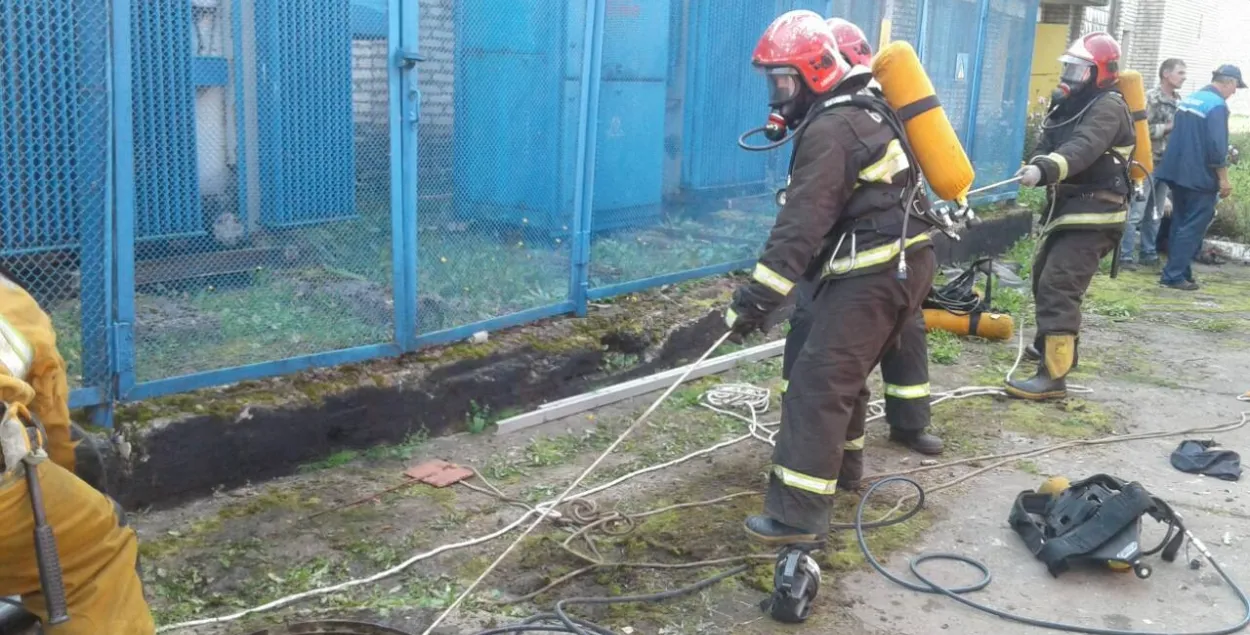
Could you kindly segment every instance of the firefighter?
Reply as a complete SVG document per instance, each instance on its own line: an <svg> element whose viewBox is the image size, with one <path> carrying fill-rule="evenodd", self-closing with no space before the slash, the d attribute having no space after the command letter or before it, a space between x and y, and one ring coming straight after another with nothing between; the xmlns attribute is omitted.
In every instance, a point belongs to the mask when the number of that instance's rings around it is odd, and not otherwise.
<svg viewBox="0 0 1250 635"><path fill-rule="evenodd" d="M1030 356L1038 360L1036 375L1026 380L1009 380L1005 390L1014 397L1037 400L1066 397L1066 376L1077 363L1082 299L1102 259L1119 244L1127 217L1131 190L1130 169L1136 138L1129 107L1117 88L1121 51L1118 42L1105 32L1095 32L1076 40L1059 60L1063 65L1061 83L1054 94L1036 156L1017 173L1024 187L1048 186L1048 195L1040 246L1032 267L1037 332Z"/></svg>
<svg viewBox="0 0 1250 635"><path fill-rule="evenodd" d="M86 635L90 634L147 635L155 631L137 570L138 546L135 531L127 525L124 513L113 500L73 474L82 448L70 423L65 362L56 349L55 335L50 318L9 273L0 270L0 399L4 412L0 416L0 508L0 597L20 596L26 609L40 618L48 635ZM25 470L36 470L48 524L54 529L70 619L62 625L49 625L33 535L35 523ZM47 433L30 433L41 428Z"/></svg>
<svg viewBox="0 0 1250 635"><path fill-rule="evenodd" d="M943 445L941 439L925 431L930 421L930 393L928 373L927 345L923 312L917 312L916 318L906 322L899 339L888 348L881 364L885 395L886 420L890 428L890 439L923 454L935 455L942 453ZM840 490L853 491L859 486L863 471L864 430L869 394L866 388L861 394L845 445L838 485ZM790 319L790 328L783 355L783 391L788 384L791 370L810 328L813 315L810 309L814 281L802 280L795 287L796 305ZM826 21L836 40L839 50L850 66L871 67L873 51L863 31L856 25L841 18L832 18ZM870 83L870 89L876 86L875 81Z"/></svg>
<svg viewBox="0 0 1250 635"><path fill-rule="evenodd" d="M749 282L737 288L725 322L739 337L764 328L770 315L801 281L812 286L808 332L791 363L764 514L746 519L747 534L767 544L786 545L821 541L828 534L831 508L849 429L863 423L869 375L918 310L933 281L937 261L928 232L933 226L909 209L928 210L916 160L911 156L898 117L870 87L871 73L864 67L852 67L841 55L829 26L813 11L793 11L780 16L764 33L753 55L753 64L765 73L770 86L770 121L783 121L795 140L784 203Z"/></svg>

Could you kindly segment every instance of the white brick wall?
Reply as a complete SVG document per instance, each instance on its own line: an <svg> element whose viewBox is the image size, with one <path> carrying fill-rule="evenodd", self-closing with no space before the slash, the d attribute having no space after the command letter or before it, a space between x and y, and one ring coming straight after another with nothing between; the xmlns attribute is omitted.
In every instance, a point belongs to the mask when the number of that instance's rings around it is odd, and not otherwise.
<svg viewBox="0 0 1250 635"><path fill-rule="evenodd" d="M454 99L455 79L454 56L455 47L454 0L419 0L420 15L419 32L420 51L425 60L418 64L419 86L421 93L421 121L419 131L418 169L420 174L421 196L426 197L450 194L452 190L451 178L452 172L454 132Z"/></svg>
<svg viewBox="0 0 1250 635"><path fill-rule="evenodd" d="M1189 80L1182 90L1184 94L1201 88L1209 82L1211 72L1223 62L1239 64L1245 73L1250 73L1250 13L1250 3L1243 0L1124 0L1125 29L1130 32L1126 44L1127 66L1143 73L1150 88L1156 85L1159 65L1166 59L1175 57L1185 60L1189 71ZM1234 112L1250 114L1250 95L1243 93L1234 98L1232 105Z"/></svg>
<svg viewBox="0 0 1250 635"><path fill-rule="evenodd" d="M352 47L353 55L352 69L353 87L353 106L357 125L365 125L386 126L388 121L388 92L387 45L386 41L362 40L355 40Z"/></svg>
<svg viewBox="0 0 1250 635"><path fill-rule="evenodd" d="M419 168L423 195L445 193L450 191L449 177L451 168L454 119L454 54L455 40L453 0L420 0L420 51L425 60L418 64L419 88L421 92L421 123L419 129ZM364 155L373 156L375 160L365 162L375 170L387 170L388 144L389 98L387 42L379 40L355 40L353 44L353 101L359 151Z"/></svg>

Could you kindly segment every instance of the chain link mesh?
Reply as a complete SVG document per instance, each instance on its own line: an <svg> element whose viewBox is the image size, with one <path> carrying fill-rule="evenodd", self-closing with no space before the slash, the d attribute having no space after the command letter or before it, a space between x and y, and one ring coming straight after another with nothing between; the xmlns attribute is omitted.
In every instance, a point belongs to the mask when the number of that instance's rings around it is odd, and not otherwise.
<svg viewBox="0 0 1250 635"><path fill-rule="evenodd" d="M1027 121L1032 55L1026 50L1020 50L1034 40L1031 31L1036 25L1028 19L1030 14L1028 6L1023 0L991 0L979 96L977 102L977 120L972 158L976 167L976 185L988 185L1011 177L1019 168L1024 145L1023 127Z"/></svg>
<svg viewBox="0 0 1250 635"><path fill-rule="evenodd" d="M135 335L137 379L143 381L388 341L393 332L387 19L385 3L354 3L349 0L146 0L132 3L132 37L135 157L136 297Z"/></svg>
<svg viewBox="0 0 1250 635"><path fill-rule="evenodd" d="M790 147L765 153L743 151L736 143L740 133L763 125L767 116L766 83L748 61L760 34L779 13L797 8L826 13L824 1L789 1L728 0L716 3L683 3L675 0L615 1L608 2L598 128L590 269L592 289L702 267L752 259L758 252L776 215L773 191L783 183ZM760 145L762 136L755 136L749 142Z"/></svg>
<svg viewBox="0 0 1250 635"><path fill-rule="evenodd" d="M560 0L529 1L523 7L491 0L420 0L420 48L425 61L419 66L422 113L420 132L418 235L418 330L423 334L566 301L569 293L581 90L580 78L585 35L585 3Z"/></svg>
<svg viewBox="0 0 1250 635"><path fill-rule="evenodd" d="M948 117L951 123L966 148L969 144L967 127L971 95L970 91L976 53L977 35L980 13L979 0L928 0L926 45L924 60L926 68Z"/></svg>
<svg viewBox="0 0 1250 635"><path fill-rule="evenodd" d="M71 386L102 386L110 377L106 344L107 306L105 292L107 229L107 196L109 132L108 51L110 5L107 0L4 0L0 5L0 264L42 304L55 321L60 349L68 364Z"/></svg>
<svg viewBox="0 0 1250 635"><path fill-rule="evenodd" d="M918 48L919 44L921 6L924 0L894 0L891 34L891 40L903 40L911 44L914 48Z"/></svg>
<svg viewBox="0 0 1250 635"><path fill-rule="evenodd" d="M587 74L586 2L539 0L519 6L497 0L419 0L419 111L417 188L417 333L430 333L569 300L578 182L593 177L589 216L589 283L595 289L755 258L776 216L773 193L784 181L790 147L767 153L744 152L736 143L740 133L765 123L766 84L748 61L767 23L788 9L830 10L826 0L725 0L715 3L674 0L605 0L600 67ZM394 327L392 170L390 77L398 44L388 40L387 0L148 0L130 3L134 143L135 335L137 379L141 382L391 341ZM107 356L110 213L108 198L109 108L109 0L6 0L0 11L0 213L0 260L52 312L75 386L105 386L113 373ZM926 65L953 123L966 140L967 108L979 107L977 130L976 162L981 181L1003 177L1019 152L1029 60L1026 0L993 0L981 94L970 96L979 12L978 0L894 0L889 38L918 41L922 3L927 2ZM858 22L878 45L886 4L878 0L834 0L833 13ZM598 77L584 164L580 154L588 74Z"/></svg>

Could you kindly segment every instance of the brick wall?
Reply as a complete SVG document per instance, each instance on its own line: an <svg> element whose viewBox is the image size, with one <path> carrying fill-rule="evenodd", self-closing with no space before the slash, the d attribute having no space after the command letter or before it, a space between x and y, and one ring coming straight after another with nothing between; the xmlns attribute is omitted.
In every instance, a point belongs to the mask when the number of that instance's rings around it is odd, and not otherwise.
<svg viewBox="0 0 1250 635"><path fill-rule="evenodd" d="M1250 46L1246 45L1245 33L1250 32L1250 10L1228 11L1228 5L1217 0L1124 0L1126 21L1125 29L1129 31L1127 50L1127 66L1144 74L1149 88L1156 86L1159 65L1168 58L1176 57L1186 61L1190 79L1181 91L1187 93L1205 86L1212 70L1222 63L1237 63L1250 73ZM1240 94L1231 101L1233 112L1250 113L1250 95Z"/></svg>
<svg viewBox="0 0 1250 635"><path fill-rule="evenodd" d="M419 129L419 169L421 176L421 195L428 196L450 193L450 181L454 119L454 0L420 0L420 51L425 60L418 64L419 87L421 94L421 121ZM361 172L389 171L389 98L387 41L359 39L353 42L353 101L357 134L357 146L361 156Z"/></svg>
<svg viewBox="0 0 1250 635"><path fill-rule="evenodd" d="M386 126L388 121L388 75L387 44L386 40L353 40L352 51L353 102L355 119L358 126Z"/></svg>

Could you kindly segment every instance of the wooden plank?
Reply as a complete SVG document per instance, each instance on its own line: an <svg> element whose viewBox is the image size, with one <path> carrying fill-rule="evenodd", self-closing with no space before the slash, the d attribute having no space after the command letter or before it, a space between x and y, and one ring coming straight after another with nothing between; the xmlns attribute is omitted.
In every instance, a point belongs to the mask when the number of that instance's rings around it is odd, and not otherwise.
<svg viewBox="0 0 1250 635"><path fill-rule="evenodd" d="M496 434L507 434L634 397L667 388L692 366L688 365L546 404L534 411L497 422ZM710 359L690 374L689 380L723 372L743 363L747 363L779 356L784 352L784 340L779 340Z"/></svg>

